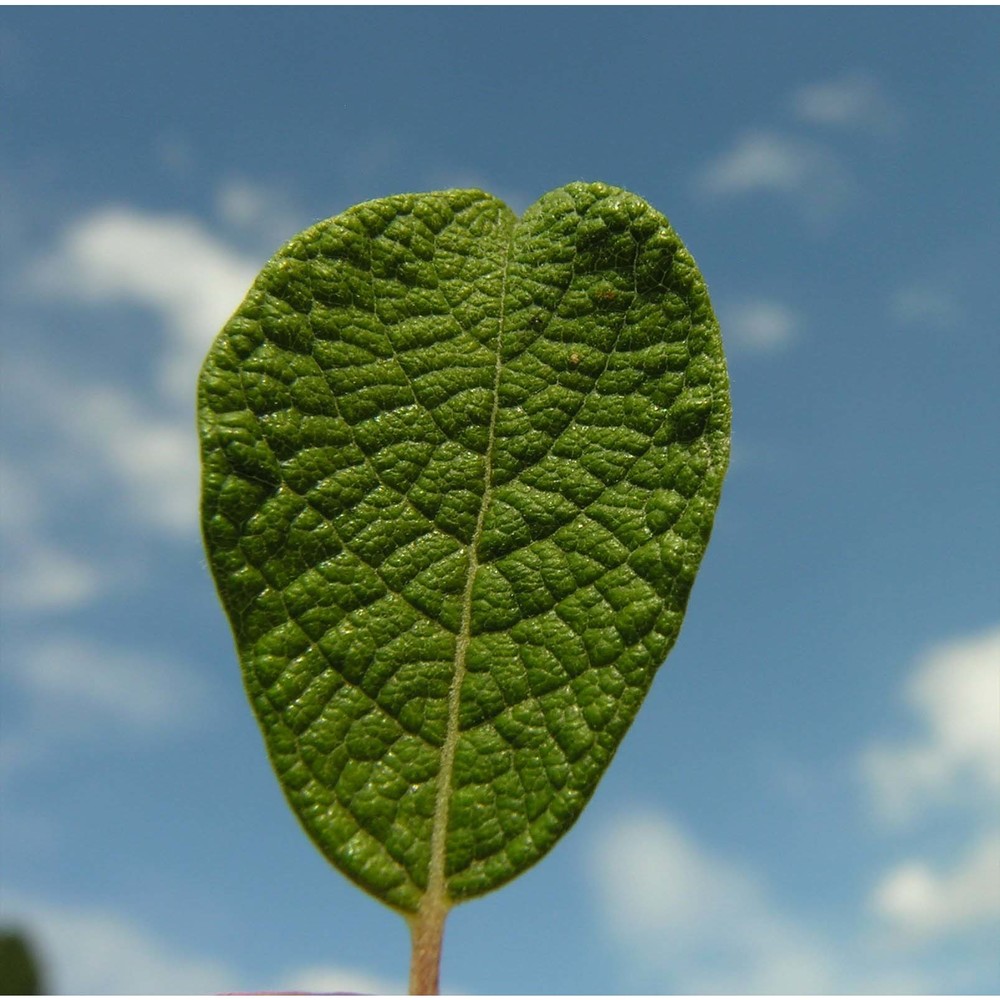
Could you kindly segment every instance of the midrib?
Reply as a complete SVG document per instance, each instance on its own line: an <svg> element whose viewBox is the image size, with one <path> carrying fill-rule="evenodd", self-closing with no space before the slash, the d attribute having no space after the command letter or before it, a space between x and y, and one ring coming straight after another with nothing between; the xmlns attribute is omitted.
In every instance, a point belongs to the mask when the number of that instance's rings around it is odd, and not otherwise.
<svg viewBox="0 0 1000 1000"><path fill-rule="evenodd" d="M452 778L459 733L459 718L461 687L466 671L467 654L471 639L472 594L475 578L479 566L477 552L491 496L495 429L499 406L499 382L502 368L501 343L504 330L506 289L513 236L512 228L505 248L501 280L492 407L489 422L484 465L483 496L469 548L469 558L462 602L462 617L456 641L453 679L449 692L447 721L438 780L432 829L427 887L421 903L421 910L446 910L449 906L446 879L446 854Z"/></svg>

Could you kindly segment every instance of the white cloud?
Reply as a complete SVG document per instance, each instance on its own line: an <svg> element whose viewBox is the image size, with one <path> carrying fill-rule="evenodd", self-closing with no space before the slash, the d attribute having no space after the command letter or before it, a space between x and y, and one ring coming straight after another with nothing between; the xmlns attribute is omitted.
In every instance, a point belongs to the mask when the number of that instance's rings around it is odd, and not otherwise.
<svg viewBox="0 0 1000 1000"><path fill-rule="evenodd" d="M931 283L906 285L893 292L889 300L889 313L892 319L901 325L912 326L927 326L940 329L952 328L961 315L961 308L954 295L947 289L938 287Z"/></svg>
<svg viewBox="0 0 1000 1000"><path fill-rule="evenodd" d="M994 816L1000 789L1000 628L931 648L918 662L903 691L903 700L920 724L913 738L877 743L860 755L861 771L878 816L893 823L906 823L921 814L945 808L960 821L982 829L982 819ZM889 933L892 946L905 949L958 938L974 950L965 962L972 962L983 932L1000 929L1000 830L979 835L952 866L931 863L915 852L891 865L876 881L868 899L868 909ZM994 965L986 979L996 978Z"/></svg>
<svg viewBox="0 0 1000 1000"><path fill-rule="evenodd" d="M622 814L599 835L587 860L608 935L622 953L627 987L654 992L741 994L925 993L976 990L995 980L991 932L1000 922L1000 833L994 828L950 863L925 861L926 848L914 847L886 867L869 894L858 896L853 931L837 931L796 902L793 906L780 903L757 872L700 844L661 812ZM870 791L881 811L901 819L959 799L974 808L958 813L982 831L981 806L995 807L1000 781L1000 628L933 649L918 663L904 695L921 726L913 738L873 745L862 757Z"/></svg>
<svg viewBox="0 0 1000 1000"><path fill-rule="evenodd" d="M206 232L193 220L124 208L99 211L69 224L52 251L29 267L24 285L32 296L52 295L81 304L131 303L147 307L161 317L167 337L149 340L154 369L159 372L166 395L139 394L115 384L115 371L96 383L53 367L9 358L4 370L4 398L33 446L4 460L0 526L7 572L3 598L6 606L33 612L58 612L80 607L105 592L124 576L121 560L106 552L99 561L84 557L63 539L101 518L119 534L121 522L191 538L197 533L199 465L192 402L198 369L212 338L243 297L257 267Z"/></svg>
<svg viewBox="0 0 1000 1000"><path fill-rule="evenodd" d="M22 476L19 469L7 459L0 459L0 527L11 532L22 530L30 526L37 520L38 504L37 490L34 483Z"/></svg>
<svg viewBox="0 0 1000 1000"><path fill-rule="evenodd" d="M1000 627L985 633L932 649L918 664L904 691L904 702L920 723L920 734L909 740L877 743L861 755L861 770L879 814L889 820L904 821L933 806L958 800L995 803L1000 784Z"/></svg>
<svg viewBox="0 0 1000 1000"><path fill-rule="evenodd" d="M314 965L291 971L281 978L281 990L320 994L341 993L351 993L363 995L403 995L409 991L402 983L393 983L363 971L332 965Z"/></svg>
<svg viewBox="0 0 1000 1000"><path fill-rule="evenodd" d="M125 526L154 529L176 537L195 537L198 524L198 447L192 420L156 415L147 404L122 389L78 383L32 365L13 362L5 370L4 396L37 444L3 461L0 470L0 528L5 566L3 597L6 608L35 613L58 613L82 607L136 575L134 552L127 545L98 553L85 540L85 533L97 524L122 540Z"/></svg>
<svg viewBox="0 0 1000 1000"><path fill-rule="evenodd" d="M232 225L244 227L255 225L268 210L268 198L265 190L244 180L230 180L219 186L216 193L216 207L219 214L224 220Z"/></svg>
<svg viewBox="0 0 1000 1000"><path fill-rule="evenodd" d="M702 848L664 816L652 813L623 816L600 836L591 855L592 875L602 901L601 911L615 940L628 952L630 966L645 981L678 993L832 993L836 984L836 970L823 946L770 899L763 883L750 872Z"/></svg>
<svg viewBox="0 0 1000 1000"><path fill-rule="evenodd" d="M66 550L46 544L37 538L30 540L22 539L21 551L15 554L8 583L4 590L4 601L8 606L29 611L55 612L80 607L90 602L102 592L105 582L101 574L85 562Z"/></svg>
<svg viewBox="0 0 1000 1000"><path fill-rule="evenodd" d="M55 248L29 268L27 286L33 295L46 295L85 305L130 304L150 308L161 320L168 337L149 343L164 395L141 398L109 381L85 383L23 364L8 380L27 412L34 412L47 422L53 439L37 465L47 469L45 488L71 474L86 481L83 492L100 490L105 504L124 503L138 522L177 534L193 534L197 526L198 450L191 411L197 374L212 339L243 298L259 266L209 233L197 220L175 215L158 215L124 207L104 209L78 219L66 227ZM85 590L85 574L71 571L68 559L64 559L66 599ZM50 596L56 593L44 575L33 591ZM43 569L55 565L54 558L32 560ZM52 455L62 455L63 463L52 462Z"/></svg>
<svg viewBox="0 0 1000 1000"><path fill-rule="evenodd" d="M31 729L46 733L49 740L56 733L70 737L94 729L102 731L108 722L116 722L142 733L168 730L184 725L199 715L205 705L205 691L196 674L181 665L161 660L137 650L100 644L72 634L38 639L22 653L8 653L6 675L28 695L35 724Z"/></svg>
<svg viewBox="0 0 1000 1000"><path fill-rule="evenodd" d="M802 121L819 125L866 130L878 133L892 132L899 124L899 116L880 84L874 78L862 73L850 73L838 78L802 87L793 94L791 103L795 115Z"/></svg>
<svg viewBox="0 0 1000 1000"><path fill-rule="evenodd" d="M155 140L153 153L160 166L173 175L183 177L191 174L196 164L196 158L193 147L185 137L175 132L166 132L160 134Z"/></svg>
<svg viewBox="0 0 1000 1000"><path fill-rule="evenodd" d="M3 602L9 608L33 611L60 611L80 606L90 601L102 590L105 583L104 575L73 554L44 537L40 526L42 501L37 487L26 470L9 461L0 461L0 535L3 541L7 582L3 588Z"/></svg>
<svg viewBox="0 0 1000 1000"><path fill-rule="evenodd" d="M6 644L3 660L4 719L0 732L0 782L25 785L73 766L88 766L87 761L106 761L127 745L131 752L152 749L157 740L178 738L204 722L209 706L209 688L201 676L184 663L138 648L99 642L71 633L33 635L29 641ZM67 827L58 821L59 809L38 812L29 804L16 807L12 797L4 816L4 839L18 842L21 852L34 853L42 842L51 850L63 849Z"/></svg>
<svg viewBox="0 0 1000 1000"><path fill-rule="evenodd" d="M54 251L36 264L30 278L36 293L60 296L71 301L95 304L132 304L150 308L163 319L172 340L162 360L162 385L170 398L188 405L200 365L214 336L242 300L260 264L240 254L208 232L198 220L178 215L159 215L128 207L100 209L69 224Z"/></svg>
<svg viewBox="0 0 1000 1000"><path fill-rule="evenodd" d="M793 190L800 186L809 171L811 152L796 140L768 133L757 132L745 135L728 152L717 158L706 169L702 182L705 189L713 193L726 195L742 193L758 189Z"/></svg>
<svg viewBox="0 0 1000 1000"><path fill-rule="evenodd" d="M843 204L850 192L850 182L845 170L833 153L824 147L796 137L769 131L752 131L741 136L730 149L709 163L703 170L698 186L704 194L721 197L730 197L760 192L780 194L791 198L798 203L812 221L822 221Z"/></svg>
<svg viewBox="0 0 1000 1000"><path fill-rule="evenodd" d="M169 943L137 923L109 909L93 906L58 904L5 893L2 918L9 925L26 931L46 975L45 985L49 992L76 995L202 995L240 990L308 990L388 994L405 992L402 988L365 971L345 966L309 966L278 973L272 983L253 982L229 962Z"/></svg>
<svg viewBox="0 0 1000 1000"><path fill-rule="evenodd" d="M784 304L774 300L760 299L736 303L720 308L724 337L753 351L766 352L782 349L795 339L799 321L794 311Z"/></svg>
<svg viewBox="0 0 1000 1000"><path fill-rule="evenodd" d="M607 934L622 953L623 990L656 993L747 995L859 994L918 994L944 992L957 979L951 966L920 963L879 941L861 913L855 931L837 936L827 921L780 904L757 873L697 843L665 814L649 812L624 813L598 835L590 850L588 875L599 898L599 909Z"/></svg>
<svg viewBox="0 0 1000 1000"><path fill-rule="evenodd" d="M300 214L294 209L288 196L276 189L240 178L232 178L217 186L215 202L216 213L225 223L236 229L249 232L267 242L270 249L275 249L303 229L305 224Z"/></svg>
<svg viewBox="0 0 1000 1000"><path fill-rule="evenodd" d="M128 393L109 387L88 386L71 393L63 401L72 405L77 418L66 427L70 437L80 442L125 489L129 508L137 519L179 534L194 532L198 522L198 447L193 427L153 415Z"/></svg>
<svg viewBox="0 0 1000 1000"><path fill-rule="evenodd" d="M82 995L151 994L212 994L232 988L237 976L223 962L195 955L173 948L130 921L111 911L95 907L69 906L9 897L5 899L5 921L24 930L29 936L45 976L45 988L51 993Z"/></svg>
<svg viewBox="0 0 1000 1000"><path fill-rule="evenodd" d="M17 483L35 477L33 515L39 519L54 501L68 508L75 497L80 506L119 516L123 509L137 523L179 535L192 534L197 530L199 469L197 440L192 416L161 415L134 394L110 384L89 384L67 379L55 372L24 364L12 364L9 371L9 398L16 402L21 413L30 414L34 428L44 428L48 439L30 468L18 467Z"/></svg>
<svg viewBox="0 0 1000 1000"><path fill-rule="evenodd" d="M898 934L915 942L922 942L931 937L946 936L967 928L1000 921L1000 833L992 833L982 838L961 862L948 871L936 871L923 861L910 859L895 866L877 883L870 900L870 908Z"/></svg>

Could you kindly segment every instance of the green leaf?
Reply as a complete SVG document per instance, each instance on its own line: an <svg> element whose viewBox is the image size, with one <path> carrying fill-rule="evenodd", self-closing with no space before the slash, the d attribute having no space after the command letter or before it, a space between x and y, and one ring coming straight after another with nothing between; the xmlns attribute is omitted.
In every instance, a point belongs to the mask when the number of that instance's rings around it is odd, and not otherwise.
<svg viewBox="0 0 1000 1000"><path fill-rule="evenodd" d="M719 329L697 266L664 217L635 195L607 185L574 183L545 195L519 219L501 202L477 190L391 197L357 206L296 236L269 262L211 349L200 378L199 414L203 453L203 531L213 574L234 631L245 682L285 795L316 845L341 871L384 902L409 914L486 893L536 863L575 821L613 755L678 634L693 580L707 544L728 458L730 402Z"/></svg>

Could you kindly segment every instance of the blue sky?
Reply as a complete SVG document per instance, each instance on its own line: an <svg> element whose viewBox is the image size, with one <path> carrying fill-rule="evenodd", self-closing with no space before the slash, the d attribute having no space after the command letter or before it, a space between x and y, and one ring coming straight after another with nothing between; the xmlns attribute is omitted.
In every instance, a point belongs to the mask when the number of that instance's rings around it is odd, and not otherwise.
<svg viewBox="0 0 1000 1000"><path fill-rule="evenodd" d="M1000 989L1000 588L998 342L1000 16L995 9L326 9L3 10L0 14L4 123L1 150L3 376L0 904L3 920L29 929L58 992L184 992L268 989L399 990L405 982L409 946L403 922L330 870L284 805L243 692L227 626L210 584L198 535L193 386L202 355L266 258L294 232L370 197L456 186L484 187L518 210L571 179L603 180L639 192L669 217L702 267L723 325L734 395L734 457L716 527L680 640L588 810L552 854L518 881L453 913L446 938L443 989L479 993L751 992L994 992Z"/></svg>

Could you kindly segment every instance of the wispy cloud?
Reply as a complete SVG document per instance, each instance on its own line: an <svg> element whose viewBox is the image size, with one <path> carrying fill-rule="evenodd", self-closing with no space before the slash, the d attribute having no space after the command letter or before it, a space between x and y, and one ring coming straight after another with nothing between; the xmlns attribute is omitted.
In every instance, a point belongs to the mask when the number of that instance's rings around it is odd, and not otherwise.
<svg viewBox="0 0 1000 1000"><path fill-rule="evenodd" d="M198 474L197 449L193 430L153 414L129 393L110 387L83 386L63 397L64 404L72 405L78 419L70 426L70 436L86 449L123 488L130 513L140 522L176 533L189 533L196 530Z"/></svg>
<svg viewBox="0 0 1000 1000"><path fill-rule="evenodd" d="M920 944L933 937L943 937L988 923L1000 931L1000 832L993 832L982 837L958 864L944 870L936 870L924 860L912 859L901 862L885 874L872 892L870 903L872 910L905 940Z"/></svg>
<svg viewBox="0 0 1000 1000"><path fill-rule="evenodd" d="M215 210L220 219L235 230L250 234L265 244L268 252L275 250L307 225L310 220L304 219L285 192L273 186L263 184L241 177L232 177L218 185L215 194Z"/></svg>
<svg viewBox="0 0 1000 1000"><path fill-rule="evenodd" d="M104 589L106 574L45 535L43 528L44 501L29 470L8 459L0 463L0 536L7 579L4 591L4 602L8 609L49 612L66 610L86 604Z"/></svg>
<svg viewBox="0 0 1000 1000"><path fill-rule="evenodd" d="M826 147L795 136L768 130L759 130L746 133L704 167L696 185L704 195L721 198L729 198L756 193L769 193L792 199L812 221L821 222L843 205L850 195L852 184L847 172L836 155Z"/></svg>
<svg viewBox="0 0 1000 1000"><path fill-rule="evenodd" d="M128 207L102 209L70 222L53 248L29 267L26 284L29 294L50 297L83 307L126 304L148 308L160 322L167 337L150 340L154 369L159 373L161 393L143 398L117 385L112 377L99 384L63 379L55 372L23 364L10 385L27 407L47 422L57 450L69 447L77 457L85 456L95 477L109 475L124 487L133 512L144 522L173 532L193 532L196 522L197 456L190 416L197 373L212 339L243 298L259 265L209 233L200 221L177 215L159 215ZM230 201L244 199L243 212L256 213L249 189L230 195Z"/></svg>
<svg viewBox="0 0 1000 1000"><path fill-rule="evenodd" d="M624 812L598 835L589 858L589 873L610 940L621 950L628 989L690 993L907 993L980 991L995 981L995 932L1000 926L1000 832L994 820L1000 782L1000 627L934 647L918 660L901 697L918 725L912 737L874 742L858 755L865 788L877 816L904 824L925 813L948 817L969 839L964 849L945 861L933 840L914 840L919 828L909 825L907 846L856 896L854 929L839 932L804 911L798 901L780 901L760 873L697 840L670 817L658 811Z"/></svg>
<svg viewBox="0 0 1000 1000"><path fill-rule="evenodd" d="M904 822L933 807L958 801L973 802L994 801L1000 786L1000 668L1000 627L979 635L945 644L929 651L919 662L903 692L902 701L917 722L918 730L911 739L879 742L864 750L860 760L861 771L877 813L889 821Z"/></svg>
<svg viewBox="0 0 1000 1000"><path fill-rule="evenodd" d="M35 615L56 615L85 606L146 574L151 564L143 558L152 536L172 541L196 538L198 522L198 464L196 439L190 415L163 414L123 388L74 381L36 365L15 361L6 366L4 396L35 447L11 448L0 469L0 539L6 571L5 608ZM102 549L94 541L101 537L115 540Z"/></svg>
<svg viewBox="0 0 1000 1000"><path fill-rule="evenodd" d="M737 140L730 149L721 154L708 164L702 178L702 189L714 194L731 195L757 190L796 191L816 168L816 149L796 139L771 132L759 131L746 134Z"/></svg>
<svg viewBox="0 0 1000 1000"><path fill-rule="evenodd" d="M907 284L895 290L889 298L888 310L891 318L900 325L929 327L939 329L949 329L955 326L962 313L961 307L951 290L932 282Z"/></svg>
<svg viewBox="0 0 1000 1000"><path fill-rule="evenodd" d="M109 746L109 732L144 742L181 732L202 719L208 704L206 685L189 666L142 649L93 641L85 635L63 632L4 649L4 683L17 692L20 709L7 715L0 740L0 769L5 775L24 774L62 759L69 749L84 746Z"/></svg>
<svg viewBox="0 0 1000 1000"><path fill-rule="evenodd" d="M37 478L35 516L54 503L68 504L71 497L86 498L85 510L125 514L133 523L177 535L193 535L197 529L198 462L196 438L190 413L154 405L112 382L94 384L73 380L35 364L15 362L9 366L8 397L23 414L30 414L34 432L46 435L41 459L18 472L19 479Z"/></svg>
<svg viewBox="0 0 1000 1000"><path fill-rule="evenodd" d="M32 433L47 435L35 458L24 455L15 463L25 475L37 478L41 508L82 498L85 511L125 510L133 523L177 535L195 535L197 522L198 459L191 414L197 373L213 337L244 296L258 265L210 234L200 222L180 216L157 215L122 206L90 213L70 223L50 250L28 266L24 287L27 295L59 300L81 307L124 304L150 309L166 336L149 338L151 367L159 376L159 392L140 394L120 384L113 364L100 382L66 377L51 365L17 359L9 363L5 381L19 414L31 414ZM51 533L41 530L19 537L5 531L13 552L28 550L18 589L23 604L64 606L85 600L96 589L98 573L43 539Z"/></svg>
<svg viewBox="0 0 1000 1000"><path fill-rule="evenodd" d="M792 93L788 103L799 127L788 130L761 128L748 130L703 167L695 185L704 196L725 199L761 194L782 197L796 204L810 223L823 226L857 195L857 184L843 157L832 146L807 135L802 125L888 134L897 128L903 118L873 75L854 73L804 86Z"/></svg>
<svg viewBox="0 0 1000 1000"><path fill-rule="evenodd" d="M46 988L54 993L76 995L201 995L240 990L264 990L368 993L378 995L405 992L401 984L392 983L366 971L349 966L317 965L277 970L269 982L254 981L231 962L205 955L162 938L128 917L107 907L68 905L5 892L2 915L5 923L23 929L30 937L46 976Z"/></svg>
<svg viewBox="0 0 1000 1000"><path fill-rule="evenodd" d="M125 304L148 309L154 321L143 328L151 370L159 384L150 392L126 386L114 358L109 356L102 378L89 380L61 370L57 363L19 355L6 359L3 392L15 425L4 461L1 531L9 582L6 595L8 607L36 613L62 612L89 603L128 576L120 562L126 549L103 553L99 563L78 551L80 531L66 531L69 523L84 528L113 525L119 539L123 526L179 538L196 536L199 468L192 410L197 373L213 337L243 297L259 265L210 233L202 223L184 216L153 214L129 206L94 211L70 222L49 249L27 265L17 288L26 299L62 302L79 310Z"/></svg>
<svg viewBox="0 0 1000 1000"><path fill-rule="evenodd" d="M22 535L17 544L10 549L9 583L5 590L5 602L9 608L31 611L56 612L84 606L98 596L105 588L104 575L93 566L66 549L54 546L35 536L28 538Z"/></svg>
<svg viewBox="0 0 1000 1000"><path fill-rule="evenodd" d="M834 993L836 971L821 945L773 901L761 880L751 872L702 847L665 815L651 812L623 815L598 838L591 855L591 870L609 932L628 955L628 962L643 987L682 993Z"/></svg>
<svg viewBox="0 0 1000 1000"><path fill-rule="evenodd" d="M48 714L94 720L94 726L117 721L144 733L186 725L205 706L204 692L196 674L176 663L162 661L143 651L99 644L74 634L42 638L21 654L9 656L8 675Z"/></svg>
<svg viewBox="0 0 1000 1000"><path fill-rule="evenodd" d="M864 73L852 72L833 79L804 86L793 93L790 103L794 114L800 120L811 124L885 134L895 131L901 122L901 116L876 78Z"/></svg>
<svg viewBox="0 0 1000 1000"><path fill-rule="evenodd" d="M338 993L352 993L360 995L403 995L409 991L402 983L392 983L385 979L363 971L330 964L303 967L291 970L281 978L280 986L282 990L321 994Z"/></svg>
<svg viewBox="0 0 1000 1000"><path fill-rule="evenodd" d="M724 336L740 346L756 352L774 352L785 348L796 338L800 323L797 314L787 304L771 299L754 299L731 303L723 303L720 307L720 315Z"/></svg>
<svg viewBox="0 0 1000 1000"><path fill-rule="evenodd" d="M169 173L177 177L185 177L190 175L196 166L197 158L194 148L185 136L175 131L165 131L156 137L153 143L153 155L159 166Z"/></svg>
<svg viewBox="0 0 1000 1000"><path fill-rule="evenodd" d="M859 895L851 927L838 928L835 920L817 914L813 906L779 899L759 872L703 844L662 811L626 811L596 836L589 854L588 871L608 939L621 953L622 991L694 994L917 994L955 992L957 984L977 993L995 980L994 966L979 961L983 950L978 931L996 918L997 842L990 837L954 869L939 872L910 861L893 868L867 899ZM912 946L940 935L972 929L966 948L916 955Z"/></svg>
<svg viewBox="0 0 1000 1000"><path fill-rule="evenodd" d="M190 401L197 372L212 339L242 299L261 264L237 252L208 232L200 221L185 216L156 214L129 207L104 208L74 221L63 232L54 250L36 263L28 277L34 292L82 304L128 304L149 308L161 319L171 339L161 357L162 385L168 397L185 405Z"/></svg>
<svg viewBox="0 0 1000 1000"><path fill-rule="evenodd" d="M883 741L867 748L860 758L861 773L878 817L906 827L911 836L916 818L926 815L966 827L968 843L956 861L942 862L932 840L915 850L911 842L905 856L891 865L875 880L866 907L888 933L892 946L905 952L937 943L957 943L966 950L964 963L968 971L982 966L984 981L996 983L995 942L1000 926L1000 830L995 821L1000 797L1000 627L935 647L919 660L904 689L902 699L919 726L911 739ZM985 966L978 956L991 955Z"/></svg>
<svg viewBox="0 0 1000 1000"><path fill-rule="evenodd" d="M61 905L5 894L4 922L24 929L32 942L45 977L46 988L53 993L84 995L147 994L212 994L232 988L236 977L224 962L193 954L169 945L118 913L103 908Z"/></svg>

